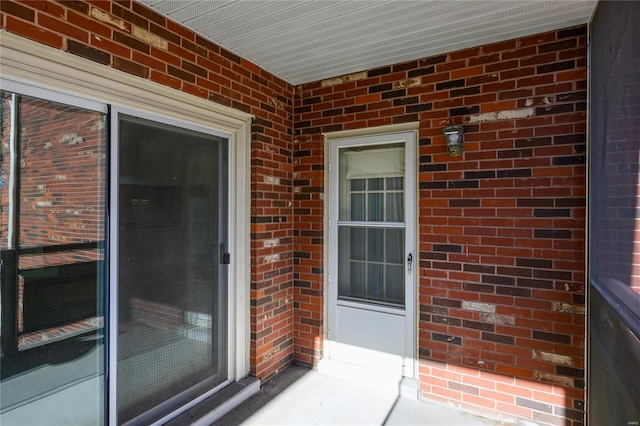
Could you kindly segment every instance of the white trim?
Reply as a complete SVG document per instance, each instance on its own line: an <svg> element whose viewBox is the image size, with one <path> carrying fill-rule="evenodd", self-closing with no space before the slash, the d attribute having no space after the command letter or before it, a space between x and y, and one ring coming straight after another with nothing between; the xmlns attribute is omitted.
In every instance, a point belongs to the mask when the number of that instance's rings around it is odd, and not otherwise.
<svg viewBox="0 0 640 426"><path fill-rule="evenodd" d="M403 316L403 318L406 314L406 310L403 308L399 308L381 305L366 305L361 302L345 300L339 300L336 302L338 306L343 306L355 309L365 309L369 311L373 311L392 315Z"/></svg>
<svg viewBox="0 0 640 426"><path fill-rule="evenodd" d="M367 128L355 129L324 133L325 140L330 140L366 136L395 133L420 129L420 122L410 122L406 123Z"/></svg>
<svg viewBox="0 0 640 426"><path fill-rule="evenodd" d="M416 164L417 154L417 130L397 131L403 128L417 128L418 123L408 123L403 125L331 133L325 135L325 182L327 194L325 198L325 231L324 258L326 267L325 282L325 292L326 296L324 323L326 332L324 337L323 356L331 359L331 346L335 333L334 326L336 315L336 306L341 305L353 305L345 301L337 302L337 253L331 246L337 237L337 227L342 222L338 220L337 194L331 194L338 186L338 170L331 164L336 162L339 148L350 146L368 146L397 143L403 143L405 147L405 192L413 196L413 209L405 209L405 222L398 227L413 228L413 235L406 234L405 251L412 254L413 264L406 282L406 302L404 312L405 318L405 358L403 376L409 378L416 378L418 373L417 335L418 329L417 306L418 300L417 283L418 251L418 240L417 235L419 231L417 220L418 201ZM382 129L388 130L392 133L378 133ZM376 310L386 313L386 309L369 309ZM398 309L388 313L399 314Z"/></svg>
<svg viewBox="0 0 640 426"><path fill-rule="evenodd" d="M105 103L80 98L43 87L36 87L32 84L28 84L25 80L18 80L3 76L0 80L0 89L7 91L29 96L34 98L50 100L55 99L56 102L105 114L109 111Z"/></svg>
<svg viewBox="0 0 640 426"><path fill-rule="evenodd" d="M106 105L111 105L122 111L127 109L135 111L135 115L148 114L197 128L214 129L218 133L228 135L230 142L229 186L230 190L229 204L230 250L232 263L229 272L229 279L233 309L230 313L231 341L234 347L231 352L232 364L229 373L232 379L239 380L249 374L250 368L249 346L250 338L250 184L250 137L251 115L109 67L41 44L7 32L0 29L0 89L20 88L36 95L47 96L55 94L54 99L91 109L106 110ZM110 405L107 409L111 424L116 424L115 389L116 346L110 346L108 355L109 365L108 375ZM118 210L116 193L117 187L113 182L118 177L117 160L117 143L111 143L111 191L110 218L111 224ZM117 313L117 288L110 288L111 303L110 312ZM117 256L111 256L109 270L111 280L117 276ZM117 241L117 228L112 225L108 235L114 245ZM110 329L118 318L114 315L110 315ZM113 136L117 134L117 128L112 127Z"/></svg>
<svg viewBox="0 0 640 426"><path fill-rule="evenodd" d="M108 327L106 331L107 352L106 356L108 360L107 366L106 377L108 397L106 401L107 418L110 426L117 424L117 360L118 349L117 344L118 314L118 247L118 227L119 203L118 190L119 162L117 161L119 150L119 138L114 135L119 135L119 121L116 113L111 115L109 124L110 128L109 187L109 225L108 229L109 235L107 246L107 257L109 262L108 285L109 293L108 314Z"/></svg>
<svg viewBox="0 0 640 426"><path fill-rule="evenodd" d="M13 245L17 240L15 233L16 231L14 227L15 223L15 217L17 204L16 203L17 169L16 165L18 161L18 157L17 136L16 131L18 120L16 108L17 108L17 103L16 94L11 94L10 129L9 139L10 151L10 162L8 199L9 205L9 213L7 239L7 248L14 249L19 245L17 244Z"/></svg>

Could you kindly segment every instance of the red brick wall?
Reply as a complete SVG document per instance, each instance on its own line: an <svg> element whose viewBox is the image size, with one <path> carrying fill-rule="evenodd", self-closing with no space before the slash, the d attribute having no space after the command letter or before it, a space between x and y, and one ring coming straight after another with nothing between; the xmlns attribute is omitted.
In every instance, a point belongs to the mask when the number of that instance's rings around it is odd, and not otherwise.
<svg viewBox="0 0 640 426"><path fill-rule="evenodd" d="M293 288L292 155L292 109L293 87L275 76L133 1L38 1L20 2L1 0L0 5L0 26L10 32L152 81L255 115L252 131L251 157L252 221L251 252L252 256L251 277L251 371L259 377L267 377L293 360Z"/></svg>
<svg viewBox="0 0 640 426"><path fill-rule="evenodd" d="M585 320L584 303L586 76L586 27L577 27L389 66L335 79L304 84L296 90L294 151L295 295L295 358L307 362L316 362L320 356L318 336L322 336L323 262L324 132L363 128L419 121L419 285L419 348L421 389L423 396L462 405L475 410L552 424L582 424L583 409ZM458 158L447 155L441 130L450 120L465 127L465 153Z"/></svg>
<svg viewBox="0 0 640 426"><path fill-rule="evenodd" d="M18 2L0 1L0 25L8 31L126 72L256 115L252 131L252 185L251 356L252 372L264 379L294 359L314 364L319 359L323 332L323 235L324 157L322 132L419 121L420 337L420 385L425 396L459 403L474 409L552 423L581 422L584 378L584 276L586 33L583 27L563 30L395 65L329 81L307 84L295 89L295 117L293 109L294 87L137 3L128 1ZM446 155L441 130L450 119L466 127L466 154L455 159Z"/></svg>

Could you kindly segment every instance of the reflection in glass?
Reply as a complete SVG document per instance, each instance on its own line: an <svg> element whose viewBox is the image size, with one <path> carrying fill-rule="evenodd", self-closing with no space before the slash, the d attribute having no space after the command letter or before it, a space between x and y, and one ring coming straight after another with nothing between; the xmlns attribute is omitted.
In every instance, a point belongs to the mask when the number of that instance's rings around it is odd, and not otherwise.
<svg viewBox="0 0 640 426"><path fill-rule="evenodd" d="M219 264L226 240L226 140L216 137L130 117L120 119L119 190L118 372L117 385L118 422L149 423L228 379L227 338L227 293L226 268Z"/></svg>
<svg viewBox="0 0 640 426"><path fill-rule="evenodd" d="M104 114L44 100L2 92L0 105L1 127L0 204L1 208L0 247L2 254L1 360L0 365L0 424L62 425L67 424L104 425L104 284L105 210L106 180L106 118Z"/></svg>

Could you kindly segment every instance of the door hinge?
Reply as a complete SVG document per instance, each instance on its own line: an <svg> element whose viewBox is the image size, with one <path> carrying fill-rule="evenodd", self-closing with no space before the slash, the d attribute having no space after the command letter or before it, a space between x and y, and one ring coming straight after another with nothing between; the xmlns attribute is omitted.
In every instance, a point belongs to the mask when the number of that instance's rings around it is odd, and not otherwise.
<svg viewBox="0 0 640 426"><path fill-rule="evenodd" d="M221 263L225 265L226 265L230 264L231 260L230 255L230 253L226 253L226 252L222 254L222 256Z"/></svg>

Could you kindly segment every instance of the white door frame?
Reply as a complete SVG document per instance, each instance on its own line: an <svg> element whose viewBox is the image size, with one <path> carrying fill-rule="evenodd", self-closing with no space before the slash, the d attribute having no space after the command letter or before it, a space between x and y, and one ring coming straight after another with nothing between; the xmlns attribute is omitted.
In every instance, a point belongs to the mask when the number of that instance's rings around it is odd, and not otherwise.
<svg viewBox="0 0 640 426"><path fill-rule="evenodd" d="M414 233L406 233L405 252L412 253L413 259L410 277L406 280L405 295L405 343L403 376L409 378L417 378L417 319L416 315L418 262L417 249L417 189L416 158L417 152L416 131L406 129L417 128L417 122L402 126L393 126L365 131L349 132L339 132L325 136L325 168L328 172L325 176L325 219L325 263L327 267L325 274L325 292L327 296L325 306L325 331L323 353L323 358L331 358L331 348L335 333L336 312L337 292L337 262L330 257L336 252L338 201L337 194L332 193L337 186L338 171L335 167L339 147L358 145L369 146L401 142L405 144L405 192L407 200L412 209L405 209L405 223L413 225ZM379 311L392 311L387 308L379 307Z"/></svg>
<svg viewBox="0 0 640 426"><path fill-rule="evenodd" d="M110 419L117 418L118 336L119 264L119 183L120 133L119 128L121 115L139 118L205 134L224 138L228 140L230 158L234 142L233 135L228 132L222 132L214 128L197 125L186 121L116 105L111 107L110 118L110 180L109 209L109 347L108 355L109 363L109 401ZM236 290L232 280L233 272L231 269L227 275L227 367L227 376L225 381L154 422L153 425L160 425L165 423L218 391L234 381L236 373L236 366L235 323L234 319L238 308L234 302L234 298ZM228 218L226 226L229 237L233 235L232 219L231 176L234 170L231 159L227 158L229 166L226 189L228 200L226 214ZM233 244L229 239L227 245Z"/></svg>

